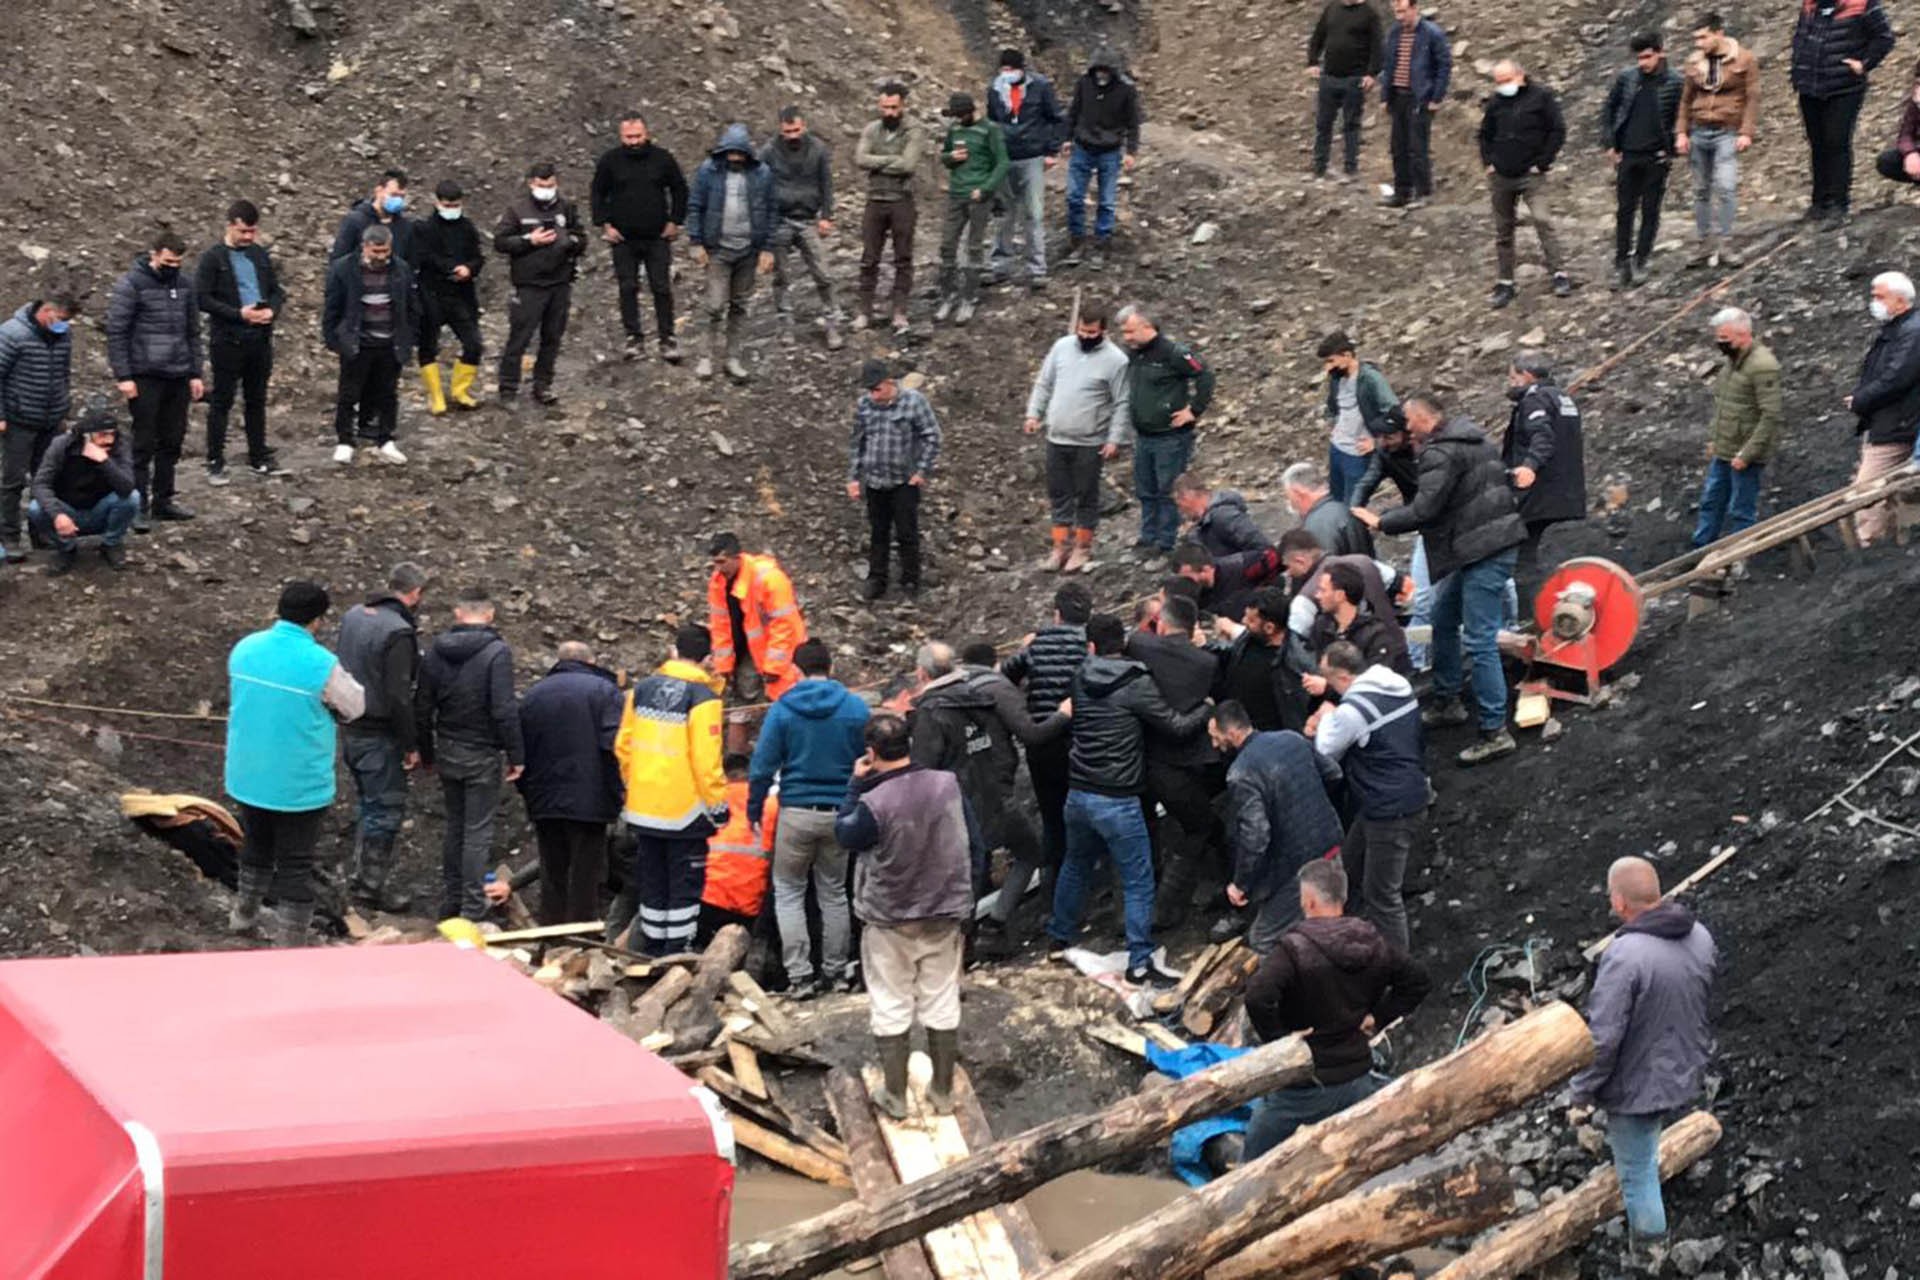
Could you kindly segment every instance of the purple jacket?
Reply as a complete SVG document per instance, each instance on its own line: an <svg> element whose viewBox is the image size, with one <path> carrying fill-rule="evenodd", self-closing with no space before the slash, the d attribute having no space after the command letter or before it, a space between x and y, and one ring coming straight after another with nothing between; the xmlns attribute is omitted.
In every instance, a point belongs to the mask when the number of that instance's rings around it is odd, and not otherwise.
<svg viewBox="0 0 1920 1280"><path fill-rule="evenodd" d="M911 766L853 780L836 817L835 832L838 843L849 852L862 855L856 861L853 907L862 923L882 926L937 919L966 920L973 910L972 880L975 849L983 843L954 773Z"/></svg>
<svg viewBox="0 0 1920 1280"><path fill-rule="evenodd" d="M1572 1080L1574 1102L1595 1104L1616 1115L1653 1115L1689 1105L1700 1093L1702 1074L1714 1048L1707 1004L1717 955L1712 936L1685 907L1668 901L1649 910L1622 928L1600 961L1586 1015L1597 1050L1592 1064Z"/></svg>

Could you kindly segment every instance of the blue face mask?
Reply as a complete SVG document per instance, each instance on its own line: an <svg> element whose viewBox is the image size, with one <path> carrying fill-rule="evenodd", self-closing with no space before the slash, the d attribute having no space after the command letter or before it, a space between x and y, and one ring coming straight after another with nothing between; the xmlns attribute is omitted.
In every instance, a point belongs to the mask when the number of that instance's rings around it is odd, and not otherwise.
<svg viewBox="0 0 1920 1280"><path fill-rule="evenodd" d="M405 197L400 195L387 195L381 202L381 209L390 215L397 215L404 211L406 204Z"/></svg>
<svg viewBox="0 0 1920 1280"><path fill-rule="evenodd" d="M48 323L47 330L54 335L65 335L70 331L71 325L68 320L59 320Z"/></svg>

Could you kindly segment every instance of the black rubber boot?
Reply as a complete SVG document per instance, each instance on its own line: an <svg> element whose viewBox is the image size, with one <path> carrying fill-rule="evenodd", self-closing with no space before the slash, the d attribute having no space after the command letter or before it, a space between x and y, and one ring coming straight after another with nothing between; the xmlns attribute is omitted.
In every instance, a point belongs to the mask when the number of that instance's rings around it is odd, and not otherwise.
<svg viewBox="0 0 1920 1280"><path fill-rule="evenodd" d="M874 1098L875 1103L890 1117L896 1120L905 1120L908 1114L908 1064L910 1053L909 1036L905 1033L895 1036L874 1036L883 1074L883 1088Z"/></svg>
<svg viewBox="0 0 1920 1280"><path fill-rule="evenodd" d="M238 868L238 876L235 900L229 916L228 925L231 932L238 934L249 933L257 927L270 875L267 870L243 865Z"/></svg>
<svg viewBox="0 0 1920 1280"><path fill-rule="evenodd" d="M311 902L303 904L293 904L281 902L276 908L272 940L274 946L281 948L290 948L308 945L311 922L315 914L315 904Z"/></svg>
<svg viewBox="0 0 1920 1280"><path fill-rule="evenodd" d="M929 1054L932 1065L932 1074L928 1089L928 1101L934 1112L940 1115L951 1115L953 1111L952 1089L958 1049L958 1029L935 1030L930 1028L927 1033Z"/></svg>
<svg viewBox="0 0 1920 1280"><path fill-rule="evenodd" d="M392 871L397 838L393 836L366 836L362 839L358 866L352 882L351 897L354 904L369 907L382 912L395 913L406 910L411 903L408 896L389 889L388 884Z"/></svg>

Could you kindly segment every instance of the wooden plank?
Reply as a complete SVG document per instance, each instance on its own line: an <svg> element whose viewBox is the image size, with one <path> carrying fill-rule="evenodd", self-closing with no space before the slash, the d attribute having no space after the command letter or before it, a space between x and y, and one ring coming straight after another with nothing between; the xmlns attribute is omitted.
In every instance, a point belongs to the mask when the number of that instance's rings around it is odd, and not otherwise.
<svg viewBox="0 0 1920 1280"><path fill-rule="evenodd" d="M518 942L567 937L571 935L598 934L605 929L603 921L544 926L496 934L483 939L488 947L508 946Z"/></svg>
<svg viewBox="0 0 1920 1280"><path fill-rule="evenodd" d="M1141 1023L1141 1032L1144 1038L1164 1050L1176 1052L1188 1048L1190 1043L1162 1024L1150 1020Z"/></svg>
<svg viewBox="0 0 1920 1280"><path fill-rule="evenodd" d="M729 1040L725 1046L732 1069L733 1076L747 1092L761 1099L769 1099L767 1085L760 1068L757 1054L750 1046L735 1040Z"/></svg>
<svg viewBox="0 0 1920 1280"><path fill-rule="evenodd" d="M1020 1280L1036 1275L1054 1260L1030 1212L1023 1203L1017 1201L996 1206L993 1211L998 1218L1016 1257ZM976 1151L992 1146L994 1138L983 1108L964 1068L957 1068L953 1089L954 1116L969 1147Z"/></svg>
<svg viewBox="0 0 1920 1280"><path fill-rule="evenodd" d="M735 971L727 977L729 985L746 1003L751 1012L776 1036L792 1034L793 1029L791 1021L780 1009L753 977L744 971Z"/></svg>
<svg viewBox="0 0 1920 1280"><path fill-rule="evenodd" d="M1100 1023L1081 1028L1082 1032L1090 1038L1142 1059L1146 1059L1146 1038L1141 1030L1123 1027L1115 1023Z"/></svg>
<svg viewBox="0 0 1920 1280"><path fill-rule="evenodd" d="M826 1101L850 1153L850 1172L859 1200L871 1200L898 1190L900 1183L882 1139L868 1091L861 1079L843 1068L833 1068L824 1079ZM925 1250L919 1239L910 1239L887 1249L879 1255L886 1280L936 1280Z"/></svg>
<svg viewBox="0 0 1920 1280"><path fill-rule="evenodd" d="M729 1105L787 1134L814 1149L831 1162L845 1166L849 1159L847 1149L840 1141L803 1117L795 1115L776 1103L755 1098L744 1090L738 1081L717 1067L703 1067L697 1073L697 1079L717 1094Z"/></svg>
<svg viewBox="0 0 1920 1280"><path fill-rule="evenodd" d="M847 1169L808 1147L796 1143L736 1113L730 1117L735 1140L739 1145L797 1173L830 1186L851 1188L852 1182Z"/></svg>
<svg viewBox="0 0 1920 1280"><path fill-rule="evenodd" d="M1155 996L1151 1004L1155 1012L1165 1014L1177 1011L1184 1003L1195 987L1204 977L1221 952L1223 944L1209 944L1188 966L1178 984L1171 990Z"/></svg>
<svg viewBox="0 0 1920 1280"><path fill-rule="evenodd" d="M693 975L688 969L676 967L670 970L634 1003L630 1024L629 1034L642 1039L662 1030L669 1010L687 991L693 983Z"/></svg>
<svg viewBox="0 0 1920 1280"><path fill-rule="evenodd" d="M1663 894L1662 901L1669 900L1693 888L1706 879L1737 854L1738 846L1727 846L1716 853L1703 865ZM1589 963L1598 958L1618 935L1618 929L1584 948L1583 956Z"/></svg>
<svg viewBox="0 0 1920 1280"><path fill-rule="evenodd" d="M925 1178L942 1167L926 1130L911 1121L898 1121L876 1109L875 1118L903 1186ZM989 1280L981 1265L974 1237L963 1220L927 1231L922 1240L936 1272L943 1280ZM884 1080L878 1066L868 1066L862 1073L870 1095L879 1092Z"/></svg>
<svg viewBox="0 0 1920 1280"><path fill-rule="evenodd" d="M931 1076L931 1060L915 1054L912 1065L909 1099L910 1120L926 1129L939 1169L964 1162L972 1154L955 1115L940 1116L934 1112L925 1092ZM982 1276L994 1279L1019 1275L1021 1269L1018 1257L996 1212L988 1211L970 1216L962 1221L972 1241Z"/></svg>

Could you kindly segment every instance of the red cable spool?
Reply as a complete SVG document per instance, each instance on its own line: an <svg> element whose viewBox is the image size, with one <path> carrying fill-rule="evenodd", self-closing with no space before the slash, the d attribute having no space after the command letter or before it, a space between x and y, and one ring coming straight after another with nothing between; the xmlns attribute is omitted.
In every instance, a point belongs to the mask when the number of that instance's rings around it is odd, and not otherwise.
<svg viewBox="0 0 1920 1280"><path fill-rule="evenodd" d="M1589 678L1589 694L1597 690L1600 674L1625 656L1638 630L1644 609L1642 592L1634 576L1612 561L1598 557L1580 557L1562 563L1545 581L1533 602L1538 630L1532 657L1534 661L1585 673Z"/></svg>

